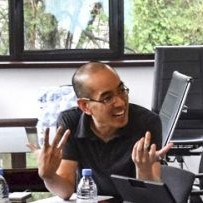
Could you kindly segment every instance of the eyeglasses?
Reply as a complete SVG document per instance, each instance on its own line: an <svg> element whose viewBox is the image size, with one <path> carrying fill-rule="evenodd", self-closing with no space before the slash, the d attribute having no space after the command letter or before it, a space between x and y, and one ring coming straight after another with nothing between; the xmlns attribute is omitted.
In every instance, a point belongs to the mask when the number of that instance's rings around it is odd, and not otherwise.
<svg viewBox="0 0 203 203"><path fill-rule="evenodd" d="M106 97L100 100L96 100L91 98L80 98L82 99L93 102L96 102L101 103L106 105L110 105L114 103L115 101L115 97L120 96L118 97L126 98L128 96L129 92L129 87L128 89L125 85L124 86L122 82L119 88L118 87L117 93L112 93L106 96L104 96Z"/></svg>

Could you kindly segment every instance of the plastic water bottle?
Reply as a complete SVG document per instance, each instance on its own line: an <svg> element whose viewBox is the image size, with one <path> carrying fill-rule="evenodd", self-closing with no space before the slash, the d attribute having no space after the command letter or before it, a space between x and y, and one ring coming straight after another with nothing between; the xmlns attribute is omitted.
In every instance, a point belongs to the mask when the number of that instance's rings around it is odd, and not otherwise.
<svg viewBox="0 0 203 203"><path fill-rule="evenodd" d="M82 177L80 181L79 182L77 189L77 203L82 202L94 203L98 202L97 197L97 187L92 177L92 170L90 169L83 169L82 172Z"/></svg>
<svg viewBox="0 0 203 203"><path fill-rule="evenodd" d="M8 185L4 177L3 176L3 170L4 169L0 168L0 203L7 203L11 202L9 200L9 190Z"/></svg>

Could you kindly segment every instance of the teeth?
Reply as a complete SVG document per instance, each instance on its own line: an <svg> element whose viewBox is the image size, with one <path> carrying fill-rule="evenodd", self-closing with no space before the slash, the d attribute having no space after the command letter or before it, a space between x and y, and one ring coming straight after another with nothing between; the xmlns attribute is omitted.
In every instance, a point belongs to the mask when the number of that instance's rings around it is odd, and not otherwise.
<svg viewBox="0 0 203 203"><path fill-rule="evenodd" d="M125 114L124 113L124 111L120 112L119 112L114 115L118 116Z"/></svg>

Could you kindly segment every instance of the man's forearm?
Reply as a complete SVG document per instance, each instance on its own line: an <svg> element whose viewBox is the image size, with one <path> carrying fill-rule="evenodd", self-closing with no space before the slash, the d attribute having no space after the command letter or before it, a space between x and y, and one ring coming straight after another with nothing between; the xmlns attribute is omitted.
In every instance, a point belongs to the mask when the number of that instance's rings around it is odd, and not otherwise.
<svg viewBox="0 0 203 203"><path fill-rule="evenodd" d="M69 199L70 197L74 192L75 187L73 183L70 182L56 174L51 178L47 178L43 179L46 187L50 192L62 198L63 199Z"/></svg>

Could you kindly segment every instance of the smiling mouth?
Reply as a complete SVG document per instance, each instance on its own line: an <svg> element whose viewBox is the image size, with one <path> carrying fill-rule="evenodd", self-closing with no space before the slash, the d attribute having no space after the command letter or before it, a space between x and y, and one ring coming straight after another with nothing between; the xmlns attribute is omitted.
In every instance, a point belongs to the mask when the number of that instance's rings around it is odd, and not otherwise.
<svg viewBox="0 0 203 203"><path fill-rule="evenodd" d="M112 115L116 117L121 117L125 115L125 111L124 110L119 112L118 112L114 114Z"/></svg>

